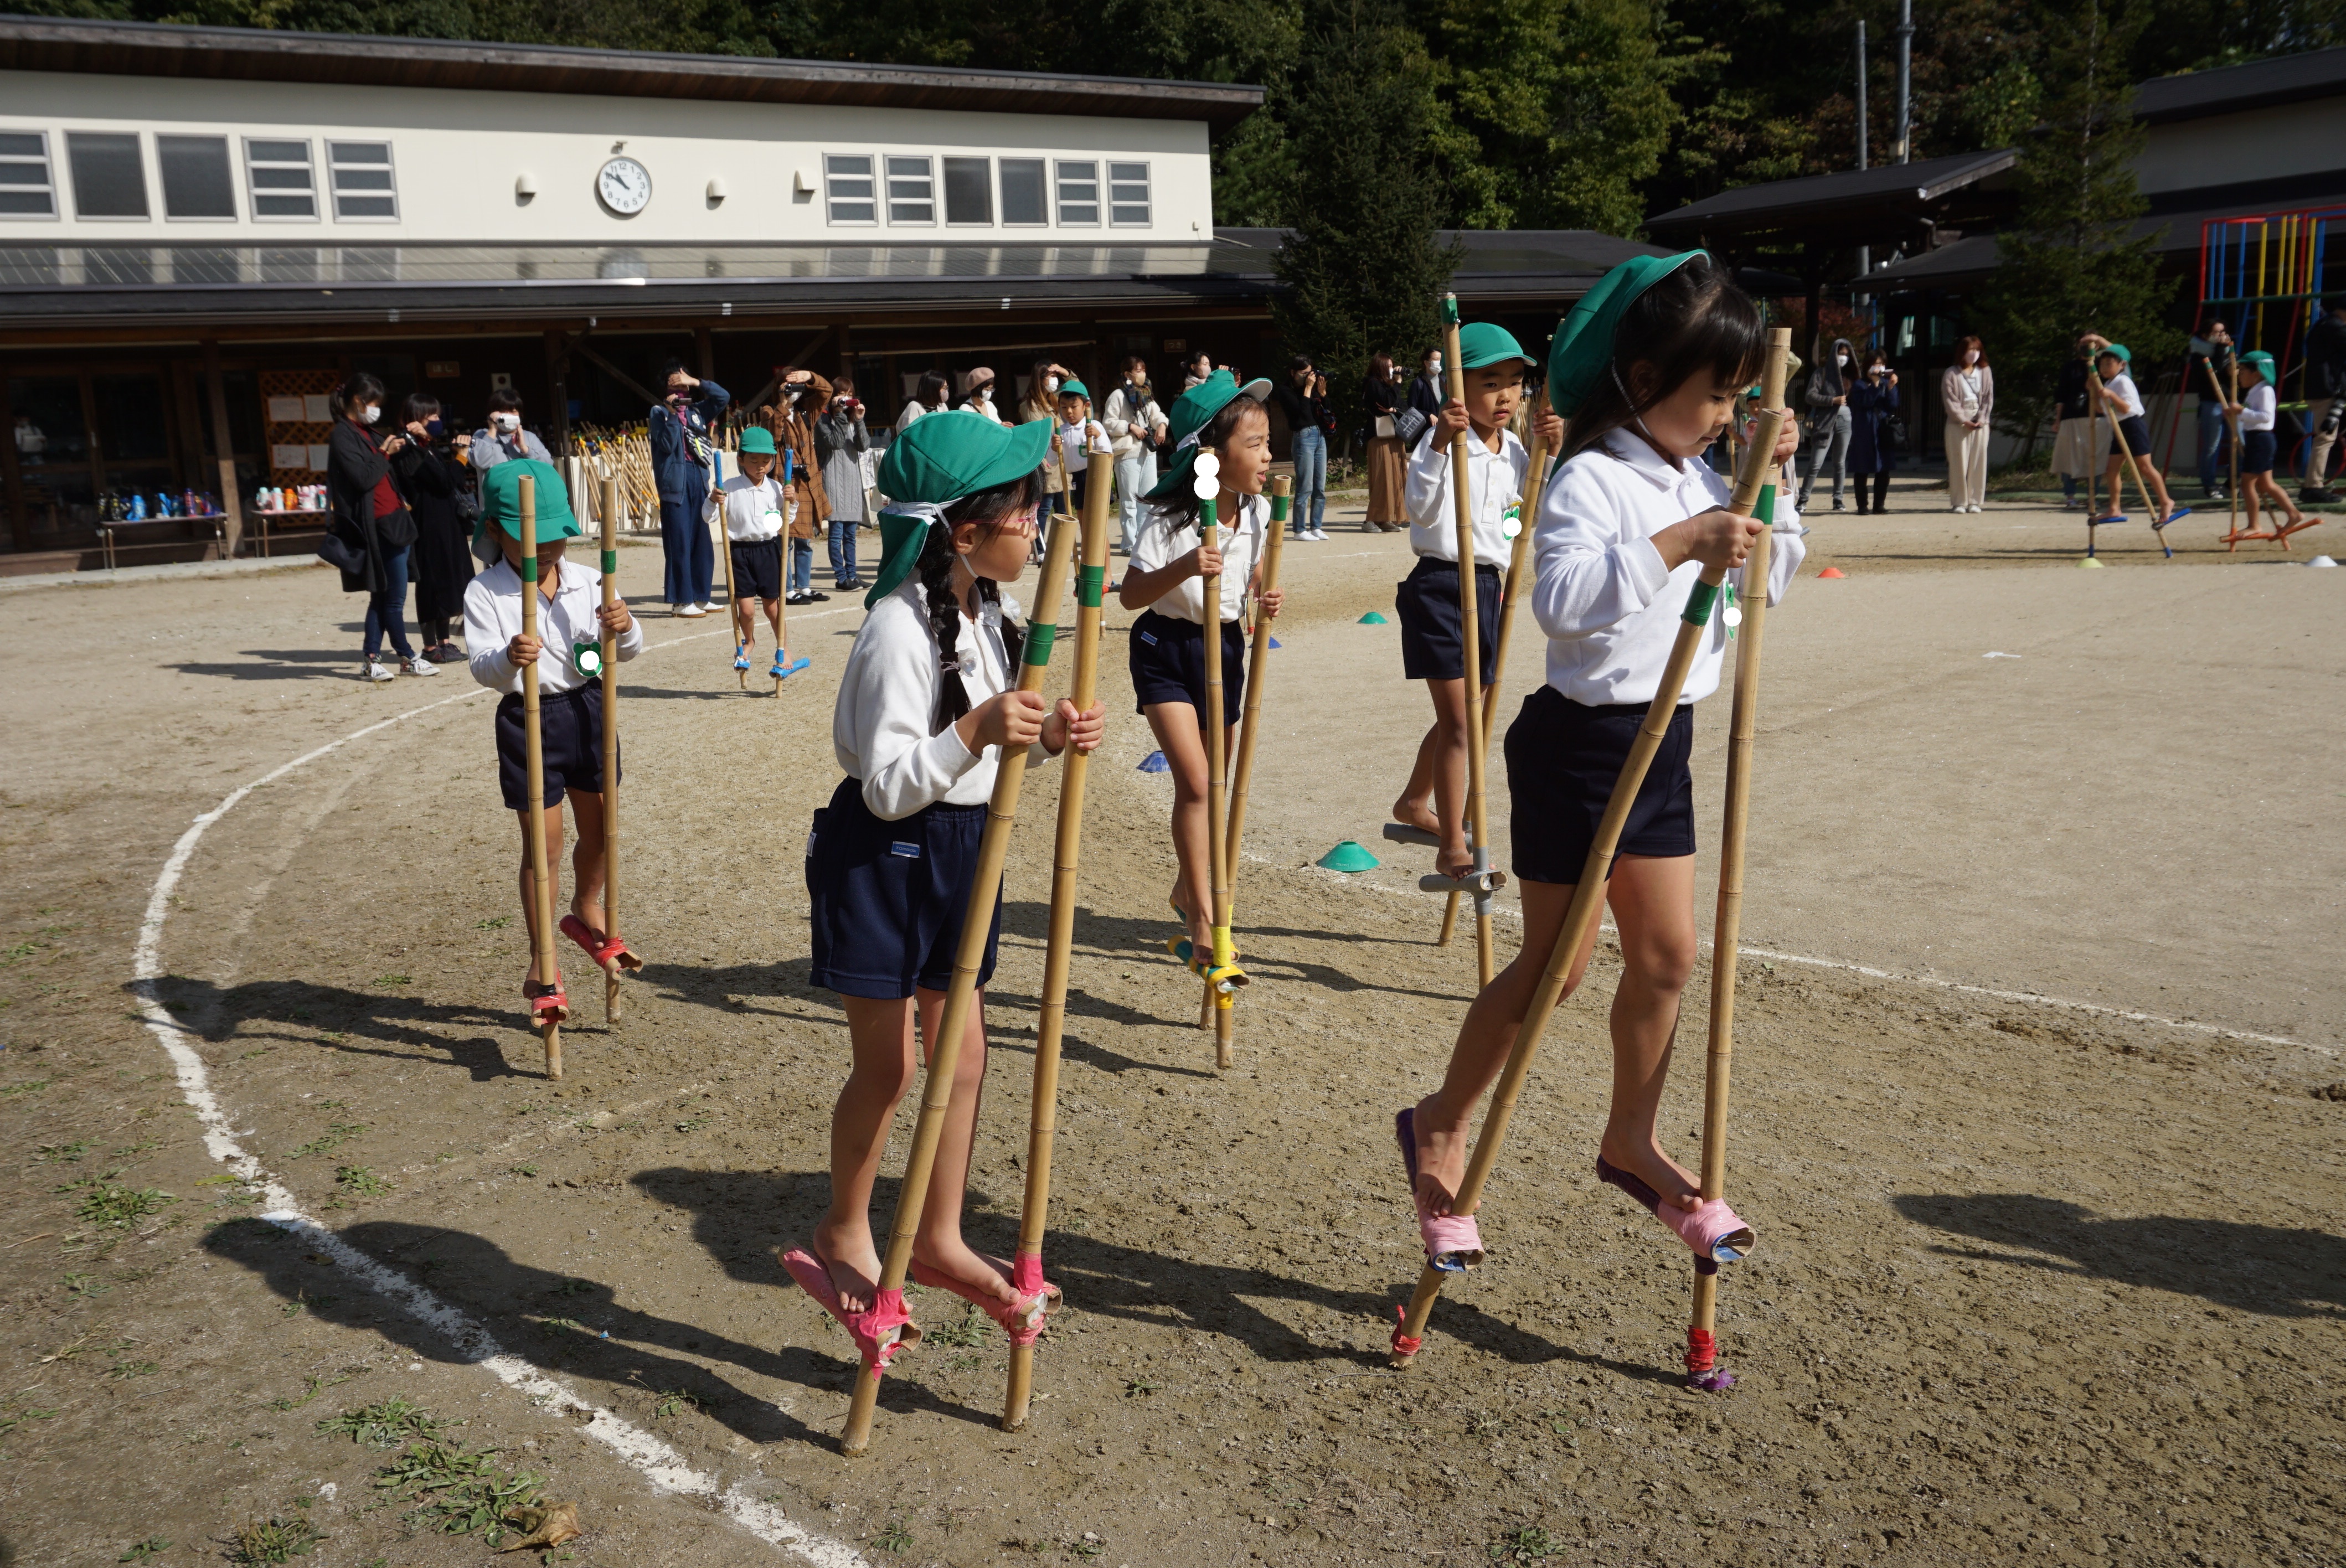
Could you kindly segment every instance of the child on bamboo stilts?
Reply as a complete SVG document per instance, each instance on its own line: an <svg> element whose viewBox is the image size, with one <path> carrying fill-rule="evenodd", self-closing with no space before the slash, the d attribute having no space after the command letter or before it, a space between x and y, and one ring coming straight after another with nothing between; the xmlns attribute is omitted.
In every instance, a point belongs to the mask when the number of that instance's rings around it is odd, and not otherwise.
<svg viewBox="0 0 2346 1568"><path fill-rule="evenodd" d="M853 1062L831 1118L831 1200L807 1248L791 1248L781 1260L803 1287L847 1326L868 1354L904 1320L899 1301L875 1318L881 1262L869 1221L872 1189L896 1106L917 1075L916 1040L933 1052L998 765L1031 766L1073 744L1089 752L1104 733L1104 705L1085 713L1014 689L1024 636L999 586L1023 572L1044 494L1040 473L1056 424L1046 419L1016 427L959 415L924 419L897 435L882 462L881 568L864 599L869 613L847 657L832 722L835 755L847 775L815 818L807 866L812 920L812 983L841 993ZM1029 1327L1044 1302L1017 1297L1009 1261L979 1255L964 1242L959 1223L986 1057L983 988L994 969L1001 917L997 900L912 1264L913 1278L969 1298L1007 1326Z"/></svg>
<svg viewBox="0 0 2346 1568"><path fill-rule="evenodd" d="M2246 511L2245 537L2284 537L2309 525L2303 514L2273 476L2278 458L2276 428L2278 409L2273 357L2261 350L2240 354L2239 365L2243 402L2230 410L2238 417L2241 448L2239 469ZM2267 535L2259 528L2259 497L2281 508L2288 519Z"/></svg>
<svg viewBox="0 0 2346 1568"><path fill-rule="evenodd" d="M1548 368L1551 403L1566 423L1563 465L1535 508L1531 606L1547 639L1545 684L1526 698L1505 737L1513 871L1521 890L1525 936L1517 957L1476 997L1460 1030L1443 1085L1395 1120L1428 1257L1444 1268L1472 1265L1483 1253L1472 1217L1450 1213L1470 1152L1470 1116L1503 1066L1558 938L1606 802L1657 689L1696 580L1708 567L1739 567L1762 524L1724 510L1732 486L1702 461L1764 364L1764 319L1725 267L1700 252L1636 259L1611 271L1575 311L1556 340ZM1714 617L1619 840L1606 890L1624 963L1611 1011L1612 1104L1598 1151L1599 1177L1648 1187L1672 1213L1694 1212L1698 1180L1662 1150L1655 1124L1685 987L1697 959L1691 706L1719 687L1726 628ZM1790 496L1779 493L1769 595L1778 598L1806 555ZM1592 921L1588 944L1573 959L1566 995L1580 984L1598 928ZM1774 453L1779 465L1797 450L1798 432L1788 421Z"/></svg>
<svg viewBox="0 0 2346 1568"><path fill-rule="evenodd" d="M2103 401L2113 427L2105 475L2110 512L2116 513L2120 504L2121 468L2130 468L2148 494L2157 514L2152 527L2162 531L2178 514L2157 463L2152 460L2153 444L2145 415L2145 405L2130 374L2130 351L2124 343L2105 346L2096 356L2096 369L2102 384ZM2127 453L2141 461L2129 463Z"/></svg>
<svg viewBox="0 0 2346 1568"><path fill-rule="evenodd" d="M606 940L603 897L606 871L602 765L603 715L599 645L605 627L616 634L618 658L630 661L643 647L642 632L623 600L602 608L600 575L595 568L566 561L566 541L582 534L559 472L546 461L524 458L499 463L483 473L477 535L497 540L505 558L471 580L463 601L469 671L481 685L503 694L493 718L500 789L505 806L518 816L521 844L519 891L534 953L523 990L536 1028L551 1013L566 1023L568 1011L561 976L539 974L535 943L539 910L533 885L522 669L534 663L538 670L546 862L558 878L564 833L562 803L572 799L579 832L573 860L574 897L558 927L608 972L618 962L626 944ZM541 634L535 639L523 636L519 485L524 476L533 479Z"/></svg>
<svg viewBox="0 0 2346 1568"><path fill-rule="evenodd" d="M1507 331L1490 323L1468 323L1459 332L1467 400L1448 402L1409 459L1405 493L1416 565L1396 592L1405 679L1426 681L1435 717L1418 749L1409 783L1392 809L1395 820L1439 835L1436 871L1455 878L1473 869L1464 818L1467 777L1467 720L1452 446L1457 433L1469 431L1469 499L1473 527L1481 678L1485 687L1494 677L1503 574L1523 521L1519 511L1530 455L1510 426L1525 397L1525 373L1537 365ZM1563 435L1562 421L1547 413L1537 423L1548 452L1556 451Z"/></svg>
<svg viewBox="0 0 2346 1568"><path fill-rule="evenodd" d="M778 476L779 455L771 432L755 425L741 432L738 469L705 504L704 524L722 516L731 560L734 594L731 607L737 636L736 668L752 668L757 612L761 607L774 633L776 653L770 673L777 680L784 675L787 651L782 646L782 536L795 510L795 500Z"/></svg>
<svg viewBox="0 0 2346 1568"><path fill-rule="evenodd" d="M1151 505L1136 537L1118 597L1124 607L1143 612L1131 628L1127 660L1139 707L1169 768L1176 791L1170 828L1179 867L1168 899L1188 932L1187 962L1199 976L1209 976L1213 953L1211 894L1203 576L1219 572L1225 757L1233 756L1246 677L1243 611L1247 599L1260 591L1260 564L1270 522L1262 492L1271 464L1266 379L1240 385L1222 369L1185 392L1168 413L1175 459L1164 478L1144 497ZM1197 457L1210 451L1219 460L1216 539L1202 537L1200 500L1194 493ZM1260 595L1261 612L1275 618L1284 596L1277 590Z"/></svg>

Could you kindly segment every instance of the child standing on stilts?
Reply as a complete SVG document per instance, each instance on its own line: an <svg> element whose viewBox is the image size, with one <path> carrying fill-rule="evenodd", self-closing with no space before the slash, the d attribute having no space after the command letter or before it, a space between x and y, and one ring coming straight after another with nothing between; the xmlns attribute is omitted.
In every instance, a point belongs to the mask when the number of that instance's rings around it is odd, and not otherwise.
<svg viewBox="0 0 2346 1568"><path fill-rule="evenodd" d="M1513 870L1521 891L1525 930L1519 955L1478 995L1461 1027L1443 1086L1396 1117L1396 1130L1429 1260L1445 1270L1472 1266L1483 1254L1473 1217L1451 1211L1468 1161L1470 1116L1500 1072L1553 952L1612 789L1657 691L1698 578L1706 570L1739 567L1762 524L1725 510L1730 486L1700 458L1721 435L1764 361L1766 331L1758 307L1705 252L1636 259L1611 272L1559 331L1548 367L1552 405L1566 423L1561 451L1567 460L1545 491L1535 515L1533 610L1548 638L1545 683L1527 698L1506 736ZM1693 704L1719 687L1726 627L1715 617L1703 635L1661 747L1639 788L1609 871L1606 896L1618 929L1624 972L1612 1004L1613 1095L1597 1156L1597 1175L1655 1204L1666 1226L1698 1208L1698 1181L1662 1150L1655 1125L1686 986L1697 957L1691 753ZM1779 598L1806 554L1790 497L1778 494L1769 597ZM1584 976L1597 928L1595 920L1564 983L1568 996ZM1787 424L1775 446L1779 464L1798 450L1798 432Z"/></svg>
<svg viewBox="0 0 2346 1568"><path fill-rule="evenodd" d="M2320 522L2310 522L2276 480L2278 406L2273 356L2261 350L2239 355L2239 373L2245 389L2240 404L2233 408L2240 433L2239 475L2247 518L2242 538L2286 540L2290 535ZM2281 509L2287 519L2268 530L2259 527L2260 500Z"/></svg>
<svg viewBox="0 0 2346 1568"><path fill-rule="evenodd" d="M543 755L546 858L549 866L559 867L564 833L561 804L572 799L578 828L570 911L558 928L607 971L621 961L625 943L607 940L602 904L607 855L603 822L601 648L604 629L615 633L617 658L627 662L642 650L643 636L624 601L601 606L601 579L595 568L566 560L566 541L583 532L566 503L566 488L555 466L535 458L493 464L483 475L478 534L499 541L505 559L472 579L464 600L468 669L481 685L503 693L493 720L503 803L521 822L520 895L529 932L536 938L539 911L533 892L521 671L534 663L538 672ZM540 636L534 639L523 635L519 489L525 476L534 482ZM541 974L535 954L523 988L535 1028L568 1020L569 1012L560 973Z"/></svg>
<svg viewBox="0 0 2346 1568"><path fill-rule="evenodd" d="M1014 688L1024 637L998 585L1019 577L1035 535L1054 420L1011 428L981 418L941 417L920 421L892 442L881 467L882 565L864 599L869 614L848 656L833 718L834 750L847 775L815 820L807 865L813 928L811 982L840 993L850 1032L853 1065L831 1118L831 1202L807 1247L789 1249L781 1260L801 1286L850 1330L869 1364L882 1365L909 1321L897 1293L880 1300L881 1265L868 1211L895 1107L916 1076L916 1048L933 1055L998 765L1026 767L1069 746L1095 749L1105 728L1103 705L1084 713ZM1015 1334L1034 1329L1050 1290L1019 1294L1009 1261L977 1254L963 1241L960 1220L986 1057L982 989L993 971L1001 915L997 897L984 953L913 1252L913 1278L972 1300Z"/></svg>
<svg viewBox="0 0 2346 1568"><path fill-rule="evenodd" d="M1131 627L1128 663L1140 709L1170 768L1176 793L1170 826L1179 868L1168 900L1186 929L1186 946L1173 949L1202 978L1243 980L1233 964L1228 976L1214 971L1205 653L1207 607L1202 578L1219 575L1223 723L1227 748L1242 709L1245 680L1243 610L1249 596L1257 595L1270 510L1261 494L1271 463L1266 379L1240 385L1223 369L1183 392L1168 415L1175 458L1168 473L1145 498L1152 505L1137 535L1118 594L1124 608L1144 612ZM1219 462L1216 538L1200 532L1201 500L1195 493L1198 458L1208 453ZM1284 596L1276 590L1260 594L1261 613L1275 618Z"/></svg>
<svg viewBox="0 0 2346 1568"><path fill-rule="evenodd" d="M778 681L789 672L783 637L782 536L796 511L796 500L777 473L778 453L771 432L753 425L742 431L738 456L740 471L728 477L706 503L705 522L722 518L729 553L733 595L730 609L737 636L737 667L747 671L753 662L757 610L761 607L774 634L775 656L770 675Z"/></svg>
<svg viewBox="0 0 2346 1568"><path fill-rule="evenodd" d="M1471 430L1469 496L1473 526L1481 680L1485 688L1494 677L1501 612L1501 577L1522 524L1521 499L1531 456L1510 427L1525 397L1525 374L1537 365L1510 333L1492 323L1467 323L1458 334L1468 395L1446 403L1409 459L1405 495L1417 565L1396 592L1405 680L1425 681L1435 716L1419 748L1410 780L1392 809L1394 820L1440 836L1435 871L1455 878L1473 868L1464 817L1467 776L1467 717L1452 447L1457 433ZM1555 452L1563 436L1562 421L1548 413L1538 422L1545 449Z"/></svg>

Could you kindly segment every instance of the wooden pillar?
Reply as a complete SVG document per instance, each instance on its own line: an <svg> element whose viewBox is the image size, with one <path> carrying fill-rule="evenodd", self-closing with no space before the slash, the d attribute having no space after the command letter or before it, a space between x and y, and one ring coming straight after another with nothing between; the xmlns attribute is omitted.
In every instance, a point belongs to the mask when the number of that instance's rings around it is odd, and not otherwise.
<svg viewBox="0 0 2346 1568"><path fill-rule="evenodd" d="M14 547L24 550L30 547L32 527L26 510L20 461L14 438L12 412L10 417L11 431L5 441L0 441L0 485L3 485ZM5 385L7 366L0 361L0 385Z"/></svg>
<svg viewBox="0 0 2346 1568"><path fill-rule="evenodd" d="M835 330L839 338L839 359L841 374L851 378L854 375L852 349L850 322L842 321L836 325Z"/></svg>
<svg viewBox="0 0 2346 1568"><path fill-rule="evenodd" d="M713 334L709 327L703 325L694 329L698 360L697 375L703 379L714 378Z"/></svg>
<svg viewBox="0 0 2346 1568"><path fill-rule="evenodd" d="M569 423L568 425L566 375L570 361L567 334L559 329L549 329L546 333L546 351L548 380L553 408L549 426L553 438L547 443L551 453L557 461L567 455Z"/></svg>
<svg viewBox="0 0 2346 1568"><path fill-rule="evenodd" d="M232 559L238 555L243 525L240 482L238 476L218 341L206 339L201 344L220 497L224 514L224 555Z"/></svg>

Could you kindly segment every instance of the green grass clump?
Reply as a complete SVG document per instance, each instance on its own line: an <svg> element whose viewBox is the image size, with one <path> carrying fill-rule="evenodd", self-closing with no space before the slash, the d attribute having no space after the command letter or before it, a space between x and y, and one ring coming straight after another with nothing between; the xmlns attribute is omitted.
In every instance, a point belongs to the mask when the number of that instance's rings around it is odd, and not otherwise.
<svg viewBox="0 0 2346 1568"><path fill-rule="evenodd" d="M101 1181L93 1185L76 1213L82 1221L107 1228L127 1229L177 1200L174 1196L155 1188L136 1189L115 1183Z"/></svg>
<svg viewBox="0 0 2346 1568"><path fill-rule="evenodd" d="M348 1435L354 1443L380 1449L393 1449L411 1441L438 1440L454 1424L434 1416L427 1410L397 1396L318 1421L315 1429L325 1435Z"/></svg>
<svg viewBox="0 0 2346 1568"><path fill-rule="evenodd" d="M289 1521L273 1516L264 1523L250 1521L239 1530L227 1559L238 1568L255 1568L259 1565L286 1563L294 1558L309 1556L327 1537L320 1533L309 1518L298 1516Z"/></svg>
<svg viewBox="0 0 2346 1568"><path fill-rule="evenodd" d="M444 1534L480 1534L490 1548L498 1548L511 1527L509 1516L539 1502L546 1478L530 1473L501 1471L494 1463L495 1449L470 1449L459 1443L431 1441L412 1444L377 1472L374 1486L395 1496L417 1498L417 1506L405 1517L419 1526Z"/></svg>

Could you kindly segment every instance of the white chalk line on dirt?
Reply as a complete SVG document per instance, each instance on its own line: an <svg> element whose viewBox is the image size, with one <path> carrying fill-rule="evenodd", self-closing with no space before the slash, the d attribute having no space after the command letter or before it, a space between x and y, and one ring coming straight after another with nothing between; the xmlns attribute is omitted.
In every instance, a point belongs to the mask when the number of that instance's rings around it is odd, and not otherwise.
<svg viewBox="0 0 2346 1568"><path fill-rule="evenodd" d="M1987 987L1924 975L1904 973L1853 962L1739 945L1739 955L1851 972L1875 979L1932 987L2004 1001L2068 1010L2225 1038L2241 1040L2338 1056L2339 1048L2235 1028L2027 992ZM1432 895L1352 880L1352 874L1309 867L1349 888L1399 897L1428 897ZM1521 910L1498 906L1493 911L1496 918L1521 922ZM1261 864L1285 866L1285 862L1243 850L1240 858ZM1617 929L1606 921L1600 928L1608 932Z"/></svg>
<svg viewBox="0 0 2346 1568"><path fill-rule="evenodd" d="M198 816L176 844L154 884L134 950L134 972L142 1018L174 1063L180 1092L202 1125L207 1151L260 1193L270 1207L260 1217L298 1237L358 1281L457 1348L462 1354L543 1409L588 1417L581 1430L645 1477L657 1492L711 1499L737 1525L822 1568L869 1568L852 1546L813 1533L790 1520L778 1507L694 1468L669 1444L591 1403L524 1359L503 1350L483 1325L386 1265L362 1253L300 1208L298 1197L240 1145L209 1083L206 1064L159 999L156 986L163 975L158 942L176 888L205 831L255 790L365 737L456 702L490 693L477 687L378 721L304 754L231 792L213 810ZM648 646L646 651L726 633L722 627ZM850 613L845 608L802 618Z"/></svg>

